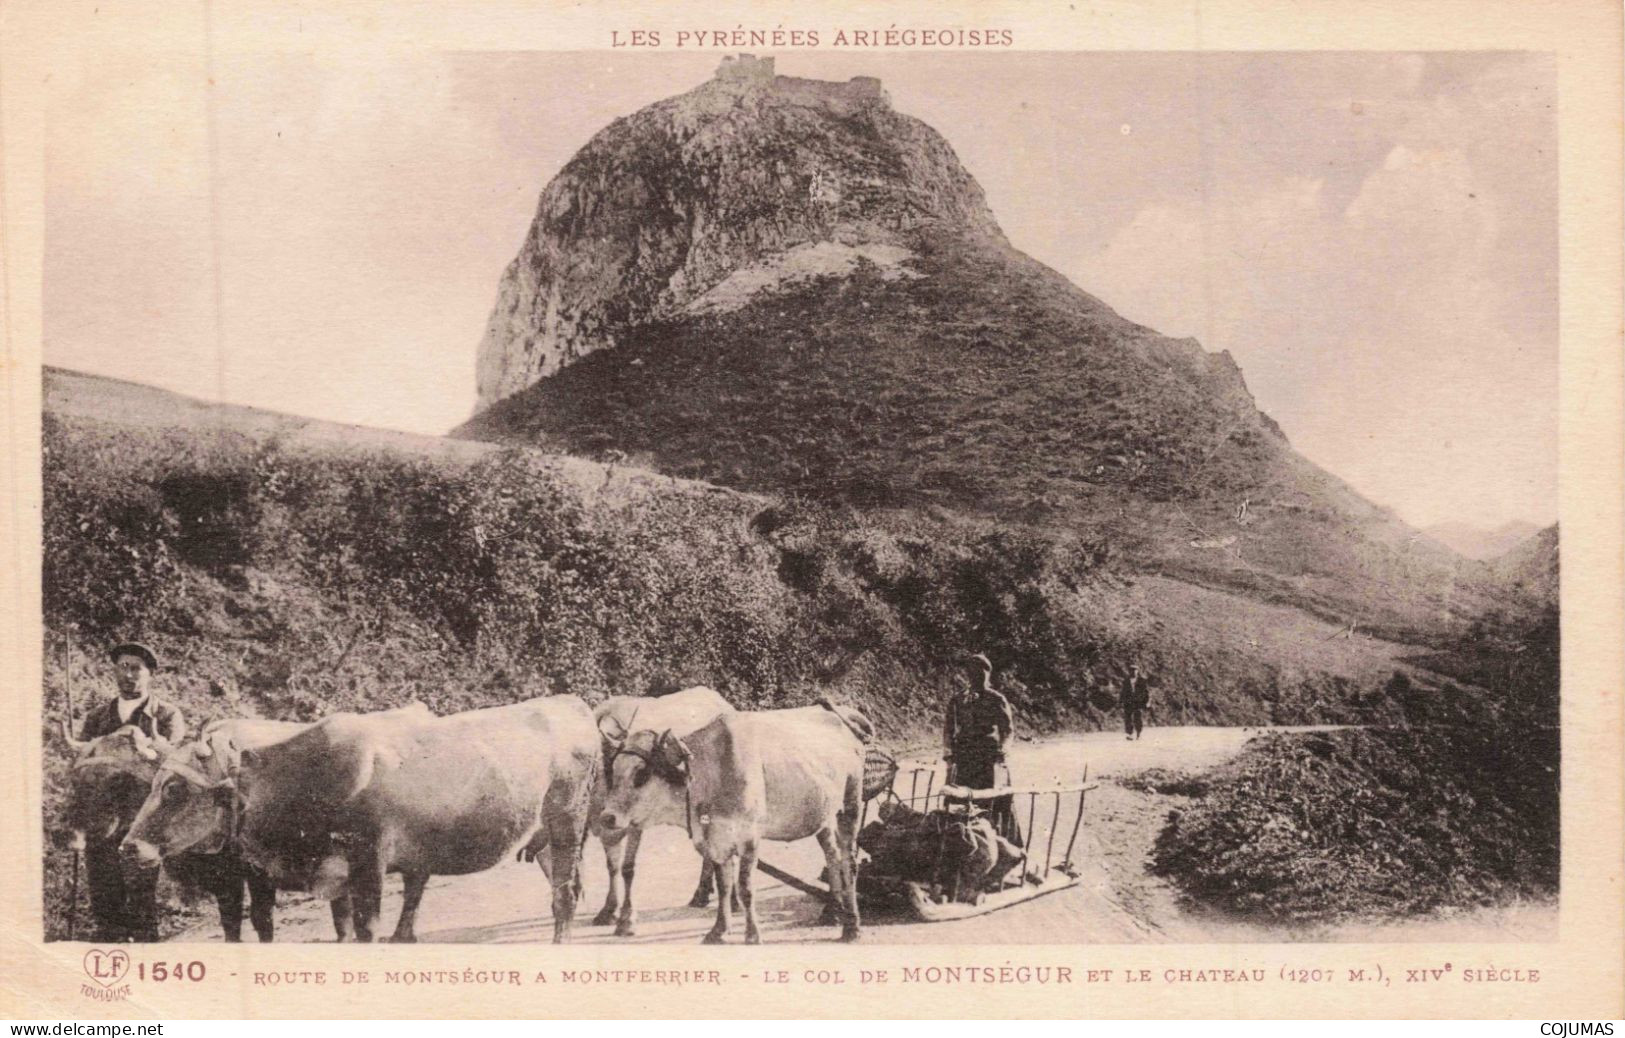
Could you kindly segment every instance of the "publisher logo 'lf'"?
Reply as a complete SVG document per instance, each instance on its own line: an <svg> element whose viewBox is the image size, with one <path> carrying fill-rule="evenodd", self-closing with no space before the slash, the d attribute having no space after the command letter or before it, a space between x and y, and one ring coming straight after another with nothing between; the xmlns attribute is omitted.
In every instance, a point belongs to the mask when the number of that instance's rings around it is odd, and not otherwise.
<svg viewBox="0 0 1625 1038"><path fill-rule="evenodd" d="M131 959L123 949L90 949L84 957L84 969L91 979L105 987L111 987L128 973Z"/></svg>

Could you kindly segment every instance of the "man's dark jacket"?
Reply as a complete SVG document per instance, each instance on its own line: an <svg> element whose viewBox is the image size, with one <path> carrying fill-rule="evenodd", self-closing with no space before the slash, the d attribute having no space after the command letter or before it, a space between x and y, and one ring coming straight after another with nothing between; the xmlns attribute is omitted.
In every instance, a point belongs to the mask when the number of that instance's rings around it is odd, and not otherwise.
<svg viewBox="0 0 1625 1038"><path fill-rule="evenodd" d="M979 691L962 694L950 701L945 719L944 748L958 757L983 757L1002 760L1004 742L1010 737L1013 727L1013 711L1008 701L1002 694L990 687Z"/></svg>
<svg viewBox="0 0 1625 1038"><path fill-rule="evenodd" d="M1125 709L1142 709L1148 705L1150 696L1149 684L1147 678L1143 675L1136 677L1132 675L1125 675L1122 685L1121 704Z"/></svg>
<svg viewBox="0 0 1625 1038"><path fill-rule="evenodd" d="M149 694L147 700L132 713L128 721L121 721L118 711L119 698L115 696L105 701L86 715L79 738L83 740L95 739L109 734L126 725L135 725L149 737L162 738L174 744L183 740L187 730L185 721L178 708L160 699L154 694Z"/></svg>

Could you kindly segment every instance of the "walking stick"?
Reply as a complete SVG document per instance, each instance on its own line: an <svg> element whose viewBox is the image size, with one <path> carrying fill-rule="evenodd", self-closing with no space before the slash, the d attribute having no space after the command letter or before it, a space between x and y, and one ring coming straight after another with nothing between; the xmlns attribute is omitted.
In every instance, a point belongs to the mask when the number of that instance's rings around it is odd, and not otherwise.
<svg viewBox="0 0 1625 1038"><path fill-rule="evenodd" d="M79 880L81 852L76 839L72 851L72 867L70 877L70 894L67 918L67 940L71 941L75 939L77 908L77 900Z"/></svg>
<svg viewBox="0 0 1625 1038"><path fill-rule="evenodd" d="M78 891L83 835L76 832L72 838L72 863L70 877L70 895L67 916L67 940L75 940L78 899ZM74 720L74 701L72 691L72 662L70 657L65 672L65 692L67 719L67 729L70 739Z"/></svg>

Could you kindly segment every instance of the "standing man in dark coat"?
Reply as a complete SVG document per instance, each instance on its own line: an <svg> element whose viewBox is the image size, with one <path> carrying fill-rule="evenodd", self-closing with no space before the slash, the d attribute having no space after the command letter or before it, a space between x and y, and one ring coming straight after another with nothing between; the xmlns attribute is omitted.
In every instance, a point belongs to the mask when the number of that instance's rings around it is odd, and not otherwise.
<svg viewBox="0 0 1625 1038"><path fill-rule="evenodd" d="M1126 740L1135 740L1140 738L1143 728L1144 714L1149 705L1150 695L1149 681L1142 673L1138 662L1131 665L1130 671L1123 679L1120 701L1123 715Z"/></svg>
<svg viewBox="0 0 1625 1038"><path fill-rule="evenodd" d="M985 655L975 654L966 658L964 665L967 687L950 699L945 715L944 736L945 760L950 764L952 783L975 790L986 790L998 785L997 766L1005 762L1005 750L1013 732L1013 711L1006 697L991 686L992 663ZM1000 835L1019 843L1021 838L1015 824L1012 807L1013 797L1003 796L983 803Z"/></svg>
<svg viewBox="0 0 1625 1038"><path fill-rule="evenodd" d="M990 684L992 665L986 656L977 654L967 657L964 667L968 687L950 699L945 717L944 736L945 759L954 766L956 784L975 789L986 789L995 786L995 766L1005 761L1005 749L1013 730L1013 711L1007 699Z"/></svg>
<svg viewBox="0 0 1625 1038"><path fill-rule="evenodd" d="M79 735L82 740L98 739L128 725L138 728L153 740L161 751L184 740L187 725L179 709L151 693L151 679L159 664L155 653L147 646L134 642L116 645L109 654L114 664L118 694L88 712ZM128 875L122 867L118 844L125 832L119 831L112 840L92 839L84 849L91 907L103 940L157 942L157 870L132 870Z"/></svg>

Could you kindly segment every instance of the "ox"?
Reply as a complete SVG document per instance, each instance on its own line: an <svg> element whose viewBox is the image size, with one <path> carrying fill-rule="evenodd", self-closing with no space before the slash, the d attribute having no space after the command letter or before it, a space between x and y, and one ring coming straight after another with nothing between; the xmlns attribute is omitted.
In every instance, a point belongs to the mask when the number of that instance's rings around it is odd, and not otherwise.
<svg viewBox="0 0 1625 1038"><path fill-rule="evenodd" d="M228 919L228 894L217 893L228 941L239 940L242 883L246 883L252 898L251 918L261 942L272 941L275 886L265 873L244 861L235 838L239 812L227 752L216 752L216 747L255 748L281 741L309 727L302 723L247 718L217 721L205 726L196 740L178 746L155 767L144 798L119 847L126 862L143 869L155 869L161 864L174 876L214 892L214 884L235 882L235 912L238 922ZM330 904L337 940L349 937L351 913L348 897L340 896Z"/></svg>
<svg viewBox="0 0 1625 1038"><path fill-rule="evenodd" d="M76 754L67 817L73 847L99 847L93 858L118 868L120 844L139 816L160 765L159 745L136 727L124 727L96 740L76 740L64 724L63 735ZM230 847L216 846L178 855L169 862L171 877L214 896L226 941L241 941L246 887L252 926L262 942L272 940L275 893L265 876L247 864ZM121 869L116 883L110 879L92 885L93 903L101 888L123 892L118 904L92 904L105 939L157 941L156 871Z"/></svg>
<svg viewBox="0 0 1625 1038"><path fill-rule="evenodd" d="M825 854L832 898L847 942L859 939L860 923L854 888L856 826L862 802L864 747L871 726L857 711L819 706L754 713L727 713L685 738L647 730L630 733L613 763L613 779L601 824L608 830L664 824L684 825L700 854L715 866L718 889L717 918L704 943L722 943L730 926L730 901L736 877L746 922L746 943L759 943L760 935L751 886L760 840L792 841L815 835Z"/></svg>
<svg viewBox="0 0 1625 1038"><path fill-rule="evenodd" d="M594 920L595 925L614 923L616 936L634 936L637 914L631 897L642 828L634 824L617 831L603 827L605 798L614 781L613 763L630 733L639 727L670 732L678 738L685 737L721 715L735 710L717 691L701 685L659 697L612 697L593 711L603 742L605 773L593 805L594 832L604 847L609 884L605 904ZM710 862L703 859L700 880L690 903L694 907L705 907L709 902L715 872Z"/></svg>
<svg viewBox="0 0 1625 1038"><path fill-rule="evenodd" d="M589 708L577 697L553 697L437 718L400 711L368 715L335 714L282 742L238 751L237 789L243 803L240 837L247 858L264 867L278 886L295 886L328 897L347 888L353 904L356 940L372 941L378 925L384 875L400 871L404 881L403 906L392 940L414 942L415 916L430 876L480 873L524 848L537 857L551 882L555 943L567 939L579 889L578 861L598 766L599 740Z"/></svg>

